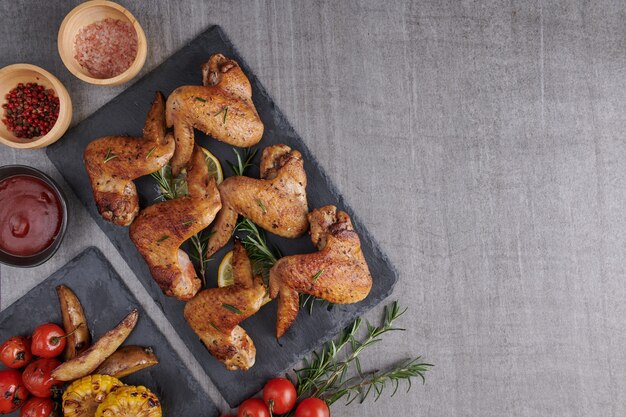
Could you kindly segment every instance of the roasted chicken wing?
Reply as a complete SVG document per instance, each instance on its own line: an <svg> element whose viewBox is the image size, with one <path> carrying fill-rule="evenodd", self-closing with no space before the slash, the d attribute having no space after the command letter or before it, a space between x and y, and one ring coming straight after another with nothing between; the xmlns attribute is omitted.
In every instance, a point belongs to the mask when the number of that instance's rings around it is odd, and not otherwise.
<svg viewBox="0 0 626 417"><path fill-rule="evenodd" d="M315 253L283 257L270 269L270 296L274 298L279 295L276 335L279 339L294 322L299 310L299 293L305 293L338 304L349 304L363 300L370 292L372 285L372 278L361 250L360 240L347 213L340 211L334 206L326 206L314 210L309 215L311 240L319 251Z"/></svg>
<svg viewBox="0 0 626 417"><path fill-rule="evenodd" d="M173 200L157 203L146 208L140 213L130 227L130 237L149 266L152 275L166 295L182 300L189 300L197 293L201 286L201 281L197 276L188 255L180 247L182 243L208 226L213 220L221 207L220 197L214 179L209 177L208 170L201 147L196 146L187 173L188 195Z"/></svg>
<svg viewBox="0 0 626 417"><path fill-rule="evenodd" d="M229 287L205 289L185 305L184 314L186 320L214 357L221 361L230 370L247 370L255 364L256 349L252 340L239 323L256 313L260 308L266 295L266 289L260 276L253 277L251 264L243 245L237 240L234 247L233 262L233 272L234 284Z"/></svg>
<svg viewBox="0 0 626 417"><path fill-rule="evenodd" d="M139 138L120 136L109 136L94 140L86 148L84 154L84 161L90 180L96 204L100 213L104 219L119 225L126 226L130 225L137 214L139 210L137 191L133 180L158 170L168 163L174 152L175 143L172 135L166 135L164 98L161 93L157 92L143 129L143 138Z"/></svg>
<svg viewBox="0 0 626 417"><path fill-rule="evenodd" d="M167 101L167 126L174 128L176 147L171 163L173 175L177 175L188 162L192 152L194 143L194 127L220 141L239 147L249 147L258 143L262 138L264 127L252 101L252 91L250 83L236 61L227 58L219 53L211 56L208 62L202 66L203 86L182 86L173 91Z"/></svg>
<svg viewBox="0 0 626 417"><path fill-rule="evenodd" d="M308 227L307 213L308 209L305 189L307 182L301 154L285 145L274 145L264 149L261 159L260 170L261 180L243 176L229 177L220 184L219 188L222 201L222 209L216 218L208 244L207 256L210 256L226 244L230 238L237 221L238 215L242 215L269 232L288 238L296 238L305 233Z"/></svg>

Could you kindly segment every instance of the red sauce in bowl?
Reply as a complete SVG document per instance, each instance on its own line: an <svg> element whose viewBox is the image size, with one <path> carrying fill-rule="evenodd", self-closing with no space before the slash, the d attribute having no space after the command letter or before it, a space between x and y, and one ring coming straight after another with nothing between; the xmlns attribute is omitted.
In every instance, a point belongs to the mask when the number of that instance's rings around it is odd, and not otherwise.
<svg viewBox="0 0 626 417"><path fill-rule="evenodd" d="M63 220L63 211L59 197L52 187L39 178L27 175L15 175L0 181L0 250L15 256L30 256L38 253L48 248L59 234Z"/></svg>

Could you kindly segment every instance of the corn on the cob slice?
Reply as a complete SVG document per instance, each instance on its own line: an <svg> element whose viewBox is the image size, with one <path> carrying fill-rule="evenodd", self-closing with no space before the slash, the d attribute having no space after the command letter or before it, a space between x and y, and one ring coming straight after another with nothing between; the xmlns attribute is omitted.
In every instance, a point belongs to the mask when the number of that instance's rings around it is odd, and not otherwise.
<svg viewBox="0 0 626 417"><path fill-rule="evenodd" d="M96 417L162 417L161 405L157 396L144 386L124 386L109 394L105 399L98 407L96 413Z"/></svg>
<svg viewBox="0 0 626 417"><path fill-rule="evenodd" d="M123 383L116 378L106 375L96 375L87 376L73 382L67 389L63 395L62 400L62 404L63 412L65 417L94 417L98 406L110 392L122 387Z"/></svg>

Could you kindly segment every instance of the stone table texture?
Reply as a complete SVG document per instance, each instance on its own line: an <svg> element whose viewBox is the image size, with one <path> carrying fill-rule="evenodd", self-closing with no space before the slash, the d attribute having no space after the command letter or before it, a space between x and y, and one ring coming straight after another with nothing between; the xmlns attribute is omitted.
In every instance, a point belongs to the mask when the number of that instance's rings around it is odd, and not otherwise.
<svg viewBox="0 0 626 417"><path fill-rule="evenodd" d="M399 270L400 280L393 297L410 308L401 324L407 328L364 354L363 365L370 370L417 353L436 365L424 385L366 405L332 406L334 416L625 416L626 408L626 4L623 0L574 1L363 1L308 2L122 0L143 25L150 45L144 75L212 24L220 24ZM226 404L109 241L71 193L42 151L17 151L1 147L0 165L18 163L36 166L61 181L69 195L71 216L65 242L52 260L40 267L26 270L0 266L0 305L3 309L88 246L95 245L104 252L218 404L226 411ZM57 54L56 29L77 1L27 1L0 1L0 66L25 61L51 70L65 83L74 101L74 124L79 122L127 87L93 87L71 76ZM374 310L366 317L376 321L381 310Z"/></svg>

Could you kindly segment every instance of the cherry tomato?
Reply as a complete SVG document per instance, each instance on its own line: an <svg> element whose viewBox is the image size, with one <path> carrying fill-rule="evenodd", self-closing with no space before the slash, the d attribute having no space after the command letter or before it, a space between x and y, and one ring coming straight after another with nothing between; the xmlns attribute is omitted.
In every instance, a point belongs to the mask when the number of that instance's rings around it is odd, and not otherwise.
<svg viewBox="0 0 626 417"><path fill-rule="evenodd" d="M6 366L10 368L20 368L28 364L32 360L33 356L31 352L30 343L27 337L18 336L14 336L3 343L0 347L0 361Z"/></svg>
<svg viewBox="0 0 626 417"><path fill-rule="evenodd" d="M66 335L63 329L58 325L51 323L47 323L41 325L34 330L32 337L31 351L33 355L45 358L53 358L59 356L64 350L66 343Z"/></svg>
<svg viewBox="0 0 626 417"><path fill-rule="evenodd" d="M270 417L270 413L267 407L263 401L259 399L253 398L244 401L240 406L238 410L237 417Z"/></svg>
<svg viewBox="0 0 626 417"><path fill-rule="evenodd" d="M20 417L57 417L58 413L54 403L52 399L48 398L43 398L33 397L26 402L20 411Z"/></svg>
<svg viewBox="0 0 626 417"><path fill-rule="evenodd" d="M64 383L55 379L51 375L52 371L62 363L58 360L53 358L40 358L29 364L25 369L22 376L23 378L24 384L30 393L37 397L46 398L53 396L60 390L60 386Z"/></svg>
<svg viewBox="0 0 626 417"><path fill-rule="evenodd" d="M294 406L296 402L297 396L296 390L291 381L285 378L275 378L269 380L264 387L263 392L263 400L271 411L276 414L284 414L290 411Z"/></svg>
<svg viewBox="0 0 626 417"><path fill-rule="evenodd" d="M18 371L10 369L0 371L0 414L9 414L21 407L29 394L26 387L23 383L21 375Z"/></svg>
<svg viewBox="0 0 626 417"><path fill-rule="evenodd" d="M323 400L316 398L307 398L300 403L297 408L295 413L296 417L329 417L330 415L329 409L327 405Z"/></svg>

